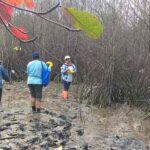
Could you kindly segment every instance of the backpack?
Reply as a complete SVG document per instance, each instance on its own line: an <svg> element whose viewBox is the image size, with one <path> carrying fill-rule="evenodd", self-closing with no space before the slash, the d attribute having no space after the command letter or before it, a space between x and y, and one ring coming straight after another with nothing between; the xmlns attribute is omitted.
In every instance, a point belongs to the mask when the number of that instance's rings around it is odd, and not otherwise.
<svg viewBox="0 0 150 150"><path fill-rule="evenodd" d="M42 84L44 87L48 86L48 85L50 81L50 70L46 64L46 69L43 65L41 61L42 69L42 78L41 76L42 80Z"/></svg>

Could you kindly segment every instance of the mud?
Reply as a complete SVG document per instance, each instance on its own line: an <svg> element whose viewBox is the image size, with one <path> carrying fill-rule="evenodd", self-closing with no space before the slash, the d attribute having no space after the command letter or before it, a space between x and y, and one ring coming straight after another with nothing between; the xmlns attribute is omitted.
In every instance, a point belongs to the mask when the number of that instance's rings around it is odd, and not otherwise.
<svg viewBox="0 0 150 150"><path fill-rule="evenodd" d="M70 93L70 97L69 102L63 101L60 95L62 86L58 84L51 83L50 86L44 89L43 102L43 108L42 113L38 114L32 114L30 107L30 97L29 93L28 88L25 83L21 82L22 83L15 83L11 86L5 85L3 95L3 100L0 106L0 150L55 150L59 149L68 150L133 150L149 150L150 142L150 120L144 120L144 113L136 108L131 108L125 105L118 105L108 108L99 108L88 106L85 104L79 104L77 100L74 97L75 91L75 87L73 86Z"/></svg>

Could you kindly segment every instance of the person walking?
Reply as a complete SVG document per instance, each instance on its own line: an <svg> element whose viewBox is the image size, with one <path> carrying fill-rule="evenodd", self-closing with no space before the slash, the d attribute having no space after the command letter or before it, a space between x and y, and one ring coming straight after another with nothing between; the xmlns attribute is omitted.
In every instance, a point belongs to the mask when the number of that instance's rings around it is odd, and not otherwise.
<svg viewBox="0 0 150 150"><path fill-rule="evenodd" d="M43 68L47 68L47 64L46 66L45 62L39 60L39 53L37 52L33 52L32 54L32 58L33 60L27 64L27 76L28 74L27 83L30 91L31 97L31 105L33 114L35 112L39 113L41 112L42 102L42 91L43 87L42 82L42 70Z"/></svg>
<svg viewBox="0 0 150 150"><path fill-rule="evenodd" d="M64 61L65 61L63 65L61 67L61 77L63 86L64 90L63 88L63 94L62 92L63 98L64 100L68 100L69 95L68 92L71 84L73 80L73 75L77 72L76 67L71 61L71 57L67 55L67 56L64 57Z"/></svg>
<svg viewBox="0 0 150 150"><path fill-rule="evenodd" d="M2 94L3 84L3 80L4 80L10 83L11 84L10 78L6 70L3 65L1 59L0 62L0 104L2 100Z"/></svg>

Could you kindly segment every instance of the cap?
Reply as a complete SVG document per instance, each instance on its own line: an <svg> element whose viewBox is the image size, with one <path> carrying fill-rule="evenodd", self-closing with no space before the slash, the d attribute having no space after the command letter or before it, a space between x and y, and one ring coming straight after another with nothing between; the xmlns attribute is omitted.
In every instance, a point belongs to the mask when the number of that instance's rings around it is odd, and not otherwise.
<svg viewBox="0 0 150 150"><path fill-rule="evenodd" d="M35 59L39 58L39 53L37 52L33 52L32 54L32 58Z"/></svg>
<svg viewBox="0 0 150 150"><path fill-rule="evenodd" d="M68 59L72 58L71 57L67 55L67 56L64 57L64 60Z"/></svg>

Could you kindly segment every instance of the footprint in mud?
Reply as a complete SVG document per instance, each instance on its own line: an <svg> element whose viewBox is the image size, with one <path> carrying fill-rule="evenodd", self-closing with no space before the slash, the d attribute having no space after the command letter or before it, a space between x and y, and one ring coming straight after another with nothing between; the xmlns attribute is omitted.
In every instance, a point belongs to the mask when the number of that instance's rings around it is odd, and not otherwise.
<svg viewBox="0 0 150 150"><path fill-rule="evenodd" d="M66 116L64 117L48 111L46 111L40 114L26 114L22 112L19 117L14 120L14 114L16 114L20 112L15 112L11 114L3 112L1 117L3 117L3 119L0 123L0 132L1 130L0 137L0 149L17 150L34 150L32 149L41 150L48 150L50 149L59 147L60 145L64 148L66 147L65 146L68 141L71 134L70 130L71 128L71 121Z"/></svg>

